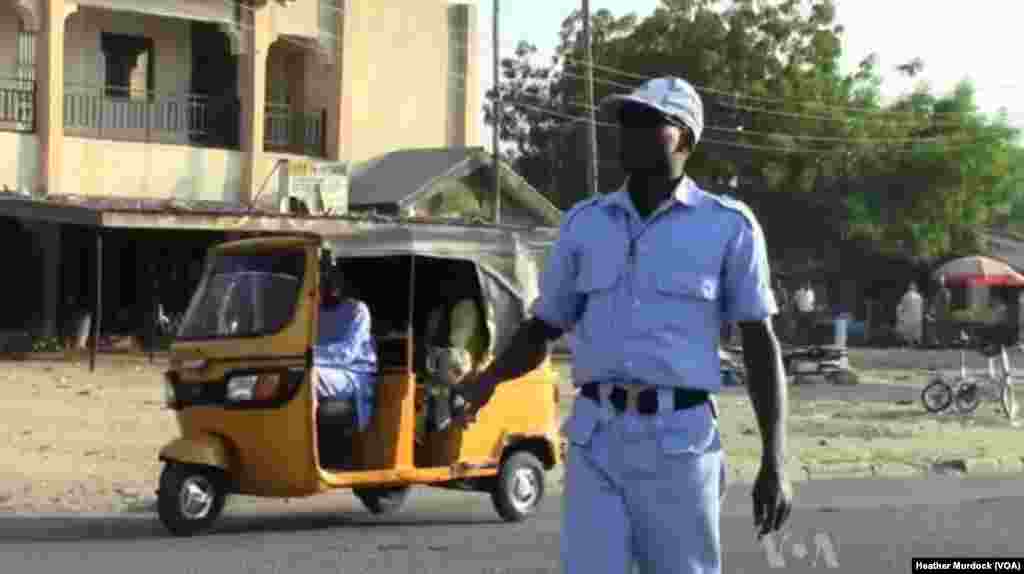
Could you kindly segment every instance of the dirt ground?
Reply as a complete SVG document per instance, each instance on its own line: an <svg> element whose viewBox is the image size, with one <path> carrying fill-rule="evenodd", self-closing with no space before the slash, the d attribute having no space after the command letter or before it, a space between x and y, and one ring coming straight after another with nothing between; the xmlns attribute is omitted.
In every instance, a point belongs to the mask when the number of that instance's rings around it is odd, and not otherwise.
<svg viewBox="0 0 1024 574"><path fill-rule="evenodd" d="M40 512L119 511L130 507L144 497L151 497L156 488L160 467L156 457L159 447L178 433L173 414L162 405L163 389L160 376L165 364L150 364L144 359L99 357L95 372L90 373L87 360L74 363L55 361L0 362L0 385L4 399L0 404L0 416L4 437L0 447L0 511Z"/></svg>
<svg viewBox="0 0 1024 574"><path fill-rule="evenodd" d="M95 372L90 373L87 358L71 362L56 360L0 361L0 421L5 440L0 445L0 512L102 512L139 510L152 501L161 466L156 456L161 446L178 435L174 414L163 406L162 372L167 364L161 359L109 356L99 356ZM876 351L852 351L851 363L868 383L830 393L821 386L803 388L791 393L793 446L799 448L803 462L870 460L919 462L944 453L967 454L974 451L1001 450L1010 443L1024 455L1022 432L1007 430L991 408L984 406L970 426L924 414L915 397L924 380L923 368L956 369L959 358L958 352ZM723 431L732 459L742 465L744 456L756 461L760 449L752 411L743 391L722 395L723 419L731 421ZM894 384L893 395L877 384ZM973 366L983 366L981 358L968 358ZM1020 352L1013 359L1024 366ZM876 399L858 396L869 391Z"/></svg>

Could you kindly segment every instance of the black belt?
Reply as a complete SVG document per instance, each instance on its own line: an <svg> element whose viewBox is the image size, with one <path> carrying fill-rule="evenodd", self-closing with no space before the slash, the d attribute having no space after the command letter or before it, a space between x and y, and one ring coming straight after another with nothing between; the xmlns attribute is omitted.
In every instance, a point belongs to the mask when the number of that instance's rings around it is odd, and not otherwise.
<svg viewBox="0 0 1024 574"><path fill-rule="evenodd" d="M710 395L707 391L678 388L673 389L674 410L685 410L703 404L709 400ZM637 394L636 407L637 413L646 415L655 414L659 411L658 394L656 387L641 391ZM616 410L621 413L626 410L627 392L623 387L615 386L609 396L609 401ZM581 385L580 395L596 402L601 403L598 383L591 382Z"/></svg>

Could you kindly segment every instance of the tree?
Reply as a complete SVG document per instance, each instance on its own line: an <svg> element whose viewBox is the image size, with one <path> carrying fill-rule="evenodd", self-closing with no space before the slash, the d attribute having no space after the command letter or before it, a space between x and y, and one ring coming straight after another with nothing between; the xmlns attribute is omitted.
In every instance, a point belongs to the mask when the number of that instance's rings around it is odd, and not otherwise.
<svg viewBox="0 0 1024 574"><path fill-rule="evenodd" d="M680 75L698 87L705 106L705 132L686 171L714 192L738 175L742 193L751 196L781 192L814 195L817 209L826 204L839 225L830 226L844 238L870 242L882 251L928 259L976 245L979 230L1024 201L1016 193L1014 159L1020 155L1012 143L1018 134L1002 119L979 115L970 83L963 83L951 94L937 97L925 83L890 105L882 104L878 56L869 53L851 74L840 72L843 27L836 21L834 0L761 2L756 0L663 0L653 14L640 20L633 13L619 18L604 9L592 15L592 33L596 100L631 89L649 76ZM515 168L563 209L582 198L585 182L584 130L571 118L586 116L581 13L576 11L562 23L556 58L552 65L536 66L529 61L534 48L524 45L504 64L503 96L531 106L508 106L501 135L515 144ZM601 190L612 189L623 177L617 170L615 128L602 126L599 130ZM924 61L916 57L896 69L913 79L924 69ZM795 231L790 224L765 222L779 233ZM803 234L792 241L809 241Z"/></svg>

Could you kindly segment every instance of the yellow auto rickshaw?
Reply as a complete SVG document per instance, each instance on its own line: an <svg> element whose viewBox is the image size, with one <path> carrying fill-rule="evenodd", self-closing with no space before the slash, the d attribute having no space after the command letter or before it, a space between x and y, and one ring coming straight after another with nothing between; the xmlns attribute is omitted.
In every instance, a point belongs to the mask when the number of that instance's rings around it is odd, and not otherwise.
<svg viewBox="0 0 1024 574"><path fill-rule="evenodd" d="M158 516L168 530L177 535L193 535L208 530L222 512L228 494L294 498L349 488L372 513L394 512L402 505L412 484L490 493L498 514L507 521L520 521L533 514L544 496L544 473L560 463L557 375L548 363L518 380L503 384L468 429L453 425L417 436L417 418L431 387L423 341L427 318L445 277L457 276L473 285L483 309L487 336L485 363L501 352L524 317L536 290L537 264L519 234L508 229L440 224L374 222L334 236L301 235L238 240L211 247L205 269L170 350L170 364L165 376L168 406L175 411L181 435L162 448L158 458L164 463L158 491ZM325 259L336 263L370 309L379 365L369 426L344 434L335 433L329 417L318 414L312 344L318 331L320 281Z"/></svg>

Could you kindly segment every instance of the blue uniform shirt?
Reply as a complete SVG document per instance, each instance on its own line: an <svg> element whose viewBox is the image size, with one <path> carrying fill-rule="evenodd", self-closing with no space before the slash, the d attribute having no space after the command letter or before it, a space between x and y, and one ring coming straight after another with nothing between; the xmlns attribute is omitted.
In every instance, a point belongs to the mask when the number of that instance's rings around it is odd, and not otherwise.
<svg viewBox="0 0 1024 574"><path fill-rule="evenodd" d="M320 311L318 340L314 348L314 363L320 374L317 384L317 395L320 400L355 400L359 430L365 430L369 423L373 408L374 386L378 367L376 349L371 334L371 320L368 308L363 302L347 298L333 309Z"/></svg>
<svg viewBox="0 0 1024 574"><path fill-rule="evenodd" d="M718 352L721 326L724 321L759 321L778 312L770 284L770 270L763 233L754 215L743 203L706 193L685 177L673 195L644 222L635 210L625 185L615 193L578 203L564 216L559 235L540 278L540 295L532 308L533 316L572 333L574 383L619 380L718 392L721 382Z"/></svg>

